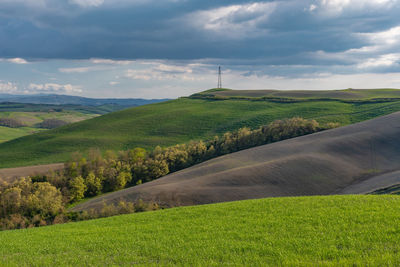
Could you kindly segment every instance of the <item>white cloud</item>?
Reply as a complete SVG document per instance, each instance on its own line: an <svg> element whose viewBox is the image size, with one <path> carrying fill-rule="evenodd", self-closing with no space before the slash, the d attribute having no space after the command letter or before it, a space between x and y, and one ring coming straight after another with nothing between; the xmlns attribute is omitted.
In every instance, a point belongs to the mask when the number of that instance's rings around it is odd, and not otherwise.
<svg viewBox="0 0 400 267"><path fill-rule="evenodd" d="M0 62L7 62L17 64L27 64L30 63L26 60L22 58L0 58Z"/></svg>
<svg viewBox="0 0 400 267"><path fill-rule="evenodd" d="M144 65L148 65L151 67L144 69L129 69L125 71L124 77L136 80L143 80L147 81L152 80L183 80L187 81L192 80L203 80L204 78L202 72L196 73L195 69L200 69L204 65L200 64L174 65L170 64L145 62Z"/></svg>
<svg viewBox="0 0 400 267"><path fill-rule="evenodd" d="M273 2L264 3L258 2L254 3L241 5L232 5L209 10L197 11L186 16L185 20L197 28L204 30L218 32L225 36L234 37L243 37L243 35L254 35L262 33L265 33L265 30L256 28L260 22L266 22L271 14L275 11L278 4L279 3Z"/></svg>
<svg viewBox="0 0 400 267"><path fill-rule="evenodd" d="M310 13L311 12L318 8L315 4L311 4L309 8Z"/></svg>
<svg viewBox="0 0 400 267"><path fill-rule="evenodd" d="M360 10L368 8L383 8L387 9L391 7L399 1L397 0L319 0L319 5L323 11L323 12L333 14L339 14L347 9L354 10Z"/></svg>
<svg viewBox="0 0 400 267"><path fill-rule="evenodd" d="M28 63L25 59L21 58L11 58L13 59L8 59L7 61L12 63L19 64L26 64Z"/></svg>
<svg viewBox="0 0 400 267"><path fill-rule="evenodd" d="M344 51L331 53L323 51L318 51L310 53L310 57L317 59L337 61L348 64L354 64L354 67L361 69L369 68L388 67L398 64L400 52L400 25L380 32L360 33L354 33L354 35L360 39L360 43L364 43L367 44L359 48L354 48Z"/></svg>
<svg viewBox="0 0 400 267"><path fill-rule="evenodd" d="M273 76L257 76L255 75L244 77L233 72L232 75L226 75L223 80L224 84L227 88L244 89L269 89L292 90L327 90L336 89L357 88L361 89L374 88L399 88L400 80L400 73L385 73L387 74L375 73L349 74L341 74L319 73L310 74L300 78L296 78Z"/></svg>
<svg viewBox="0 0 400 267"><path fill-rule="evenodd" d="M393 45L400 44L400 26L397 26L385 31L370 33L359 33L360 36L366 38L370 42L374 44L383 45Z"/></svg>
<svg viewBox="0 0 400 267"><path fill-rule="evenodd" d="M385 67L389 67L398 64L398 62L400 59L400 53L393 53L395 54L390 54L382 55L376 58L370 58L363 62L359 64L358 63L358 68L368 68Z"/></svg>
<svg viewBox="0 0 400 267"><path fill-rule="evenodd" d="M169 65L161 63L153 69L160 72L171 73L192 73L193 71L190 65L184 66Z"/></svg>
<svg viewBox="0 0 400 267"><path fill-rule="evenodd" d="M90 62L94 64L101 64L118 65L128 65L134 62L135 61L127 60L121 60L103 59L99 59L93 58L95 59L90 59Z"/></svg>
<svg viewBox="0 0 400 267"><path fill-rule="evenodd" d="M115 81L111 81L108 83L112 86L114 86L120 84L120 82Z"/></svg>
<svg viewBox="0 0 400 267"><path fill-rule="evenodd" d="M104 2L104 0L69 0L69 3L78 5L82 7L96 7L101 6Z"/></svg>
<svg viewBox="0 0 400 267"><path fill-rule="evenodd" d="M63 73L84 73L92 71L99 70L95 67L78 67L74 68L59 68L59 71Z"/></svg>
<svg viewBox="0 0 400 267"><path fill-rule="evenodd" d="M37 92L45 92L64 93L82 93L82 88L79 86L77 86L69 84L62 85L62 84L51 83L39 84L31 83L28 88L30 91Z"/></svg>
<svg viewBox="0 0 400 267"><path fill-rule="evenodd" d="M9 82L5 82L0 80L0 92L3 93L13 93L17 91L18 89L17 85L16 85L13 83Z"/></svg>

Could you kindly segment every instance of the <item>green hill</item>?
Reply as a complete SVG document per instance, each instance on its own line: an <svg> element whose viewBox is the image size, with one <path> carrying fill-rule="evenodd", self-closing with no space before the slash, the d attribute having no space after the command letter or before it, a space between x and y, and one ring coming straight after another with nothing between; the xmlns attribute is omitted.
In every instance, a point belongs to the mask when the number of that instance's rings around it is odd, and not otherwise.
<svg viewBox="0 0 400 267"><path fill-rule="evenodd" d="M384 100L382 99L400 100L400 90L388 88L384 89L354 89L350 88L343 90L241 90L219 89L212 89L193 95L194 98L207 98L230 99L238 99L242 98L255 99L283 100L302 101L323 99L324 100L339 100L347 102L363 101Z"/></svg>
<svg viewBox="0 0 400 267"><path fill-rule="evenodd" d="M329 99L308 101L305 97L302 101L288 103L284 101L229 99L223 100L183 98L175 100L132 108L108 114L92 119L72 124L55 129L24 137L0 144L0 168L38 164L43 164L64 161L69 158L71 152L78 151L86 151L91 148L97 147L104 151L109 149L116 150L127 149L137 147L152 148L158 145L167 146L185 142L196 139L206 139L218 134L246 126L252 128L267 124L274 120L298 116L306 118L313 118L322 123L327 122L338 122L345 125L387 114L400 110L400 100L393 98L377 101L359 100L346 102ZM391 96L395 96L400 90L395 90Z"/></svg>
<svg viewBox="0 0 400 267"><path fill-rule="evenodd" d="M118 265L163 266L175 265L190 266L235 266L239 265L256 266L333 266L400 266L400 233L398 225L400 218L400 196L330 196L320 197L274 198L178 208L119 216L96 220L31 229L0 232L0 265L13 266L64 266L68 265L91 266Z"/></svg>
<svg viewBox="0 0 400 267"><path fill-rule="evenodd" d="M113 105L91 106L69 105L58 105L15 103L6 102L4 103L0 103L0 143L48 129L49 122L51 122L56 126L58 125L53 123L66 124L81 121L114 111L123 109L125 107ZM5 121L9 123L4 123Z"/></svg>

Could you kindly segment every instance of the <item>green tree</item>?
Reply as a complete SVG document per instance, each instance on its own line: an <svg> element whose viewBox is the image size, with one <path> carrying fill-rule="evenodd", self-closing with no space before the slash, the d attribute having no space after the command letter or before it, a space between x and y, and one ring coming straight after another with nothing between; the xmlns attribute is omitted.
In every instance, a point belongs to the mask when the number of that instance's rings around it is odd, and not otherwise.
<svg viewBox="0 0 400 267"><path fill-rule="evenodd" d="M116 178L115 182L113 185L113 191L118 190L125 188L126 184L130 182L132 179L131 173L127 172L120 172Z"/></svg>
<svg viewBox="0 0 400 267"><path fill-rule="evenodd" d="M33 184L33 188L32 193L27 200L29 203L31 215L40 214L43 218L54 217L63 210L62 195L58 189L47 182L37 183Z"/></svg>
<svg viewBox="0 0 400 267"><path fill-rule="evenodd" d="M87 188L86 193L87 196L95 196L101 193L103 187L101 179L98 177L92 172L91 171L85 179L85 184Z"/></svg>
<svg viewBox="0 0 400 267"><path fill-rule="evenodd" d="M78 201L84 198L85 192L87 188L85 184L85 182L82 176L78 176L72 179L71 179L69 184L70 186L70 196L72 201Z"/></svg>

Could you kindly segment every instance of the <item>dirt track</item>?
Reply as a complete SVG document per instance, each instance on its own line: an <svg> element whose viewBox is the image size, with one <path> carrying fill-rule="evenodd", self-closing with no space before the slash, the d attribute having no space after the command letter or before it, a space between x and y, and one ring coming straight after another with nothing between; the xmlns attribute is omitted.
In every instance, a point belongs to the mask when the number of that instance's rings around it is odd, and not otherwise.
<svg viewBox="0 0 400 267"><path fill-rule="evenodd" d="M55 164L41 165L24 167L12 168L0 169L0 178L1 178L7 181L10 181L16 177L24 177L37 174L44 174L50 171L62 169L64 165L63 163L57 163Z"/></svg>
<svg viewBox="0 0 400 267"><path fill-rule="evenodd" d="M377 186L383 185L374 180L366 181L383 174L400 170L400 111L393 114L368 121L344 127L254 148L223 156L166 176L155 181L102 196L91 200L75 207L74 210L82 210L101 207L104 201L108 203L115 203L121 200L133 201L140 199L147 201L155 201L161 204L173 206L202 204L256 198L284 196L317 195L323 195L343 193L357 193L358 187L360 193L372 189L374 182Z"/></svg>

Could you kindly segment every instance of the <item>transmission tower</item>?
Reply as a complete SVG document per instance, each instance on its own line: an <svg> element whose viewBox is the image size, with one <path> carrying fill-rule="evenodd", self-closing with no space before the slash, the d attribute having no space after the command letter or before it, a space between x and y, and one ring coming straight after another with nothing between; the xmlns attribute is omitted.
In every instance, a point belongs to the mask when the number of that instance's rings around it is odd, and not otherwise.
<svg viewBox="0 0 400 267"><path fill-rule="evenodd" d="M217 88L222 88L222 77L221 66L219 66L218 71L218 83Z"/></svg>

